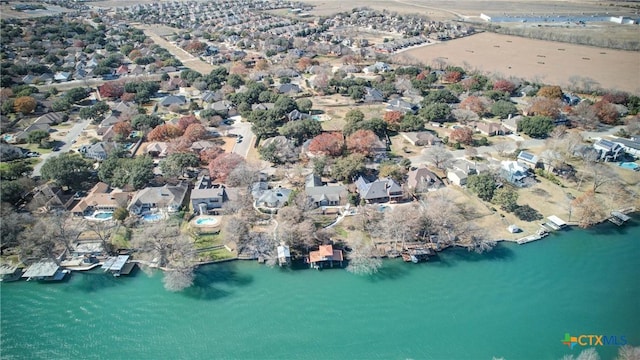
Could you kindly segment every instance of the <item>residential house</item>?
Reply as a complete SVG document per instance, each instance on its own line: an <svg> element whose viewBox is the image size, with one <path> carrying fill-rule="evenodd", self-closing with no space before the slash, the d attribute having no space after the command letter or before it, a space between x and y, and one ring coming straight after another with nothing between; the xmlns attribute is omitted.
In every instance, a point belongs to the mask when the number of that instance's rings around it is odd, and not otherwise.
<svg viewBox="0 0 640 360"><path fill-rule="evenodd" d="M330 206L337 206L342 204L346 201L347 193L346 187L341 185L334 185L330 186L322 182L320 177L313 174L311 174L306 177L305 188L305 192L315 205L319 207Z"/></svg>
<svg viewBox="0 0 640 360"><path fill-rule="evenodd" d="M236 110L232 102L228 100L221 100L213 103L209 105L209 108L215 111L219 114L223 116L233 116L236 114Z"/></svg>
<svg viewBox="0 0 640 360"><path fill-rule="evenodd" d="M296 84L288 83L286 84L280 84L276 89L277 92L281 94L292 95L294 95L300 93L301 91L300 87Z"/></svg>
<svg viewBox="0 0 640 360"><path fill-rule="evenodd" d="M167 156L168 147L168 143L164 142L149 142L145 150L147 154L153 157L158 157L163 158Z"/></svg>
<svg viewBox="0 0 640 360"><path fill-rule="evenodd" d="M478 121L473 123L474 128L484 135L489 136L506 135L511 133L511 130L503 124L491 122Z"/></svg>
<svg viewBox="0 0 640 360"><path fill-rule="evenodd" d="M34 188L33 197L30 203L31 208L43 209L45 211L63 211L69 208L73 201L73 195L69 194L65 194L61 187L59 187L53 184L48 183Z"/></svg>
<svg viewBox="0 0 640 360"><path fill-rule="evenodd" d="M222 92L216 91L217 92L210 91L206 91L202 94L201 98L203 102L212 103L223 100L224 98L224 94L223 96Z"/></svg>
<svg viewBox="0 0 640 360"><path fill-rule="evenodd" d="M442 140L435 134L431 132L427 131L423 131L421 132L402 132L400 133L403 137L405 139L415 146L428 146L438 145L442 144Z"/></svg>
<svg viewBox="0 0 640 360"><path fill-rule="evenodd" d="M363 69L363 73L368 74L372 73L387 72L391 70L391 68L389 64L382 62L376 62L376 63Z"/></svg>
<svg viewBox="0 0 640 360"><path fill-rule="evenodd" d="M416 193L422 192L443 187L445 185L440 178L434 173L425 167L423 167L413 170L408 173L407 187L412 191Z"/></svg>
<svg viewBox="0 0 640 360"><path fill-rule="evenodd" d="M502 161L501 165L500 172L501 177L516 186L521 187L532 185L535 181L532 174L531 169L523 165L517 161Z"/></svg>
<svg viewBox="0 0 640 360"><path fill-rule="evenodd" d="M458 186L462 186L466 185L468 177L467 173L463 171L455 169L449 169L447 172L447 179L452 183Z"/></svg>
<svg viewBox="0 0 640 360"><path fill-rule="evenodd" d="M210 148L214 148L218 146L217 145L210 141L205 140L201 140L199 141L193 142L191 146L190 145L190 150L195 153L198 154L202 151Z"/></svg>
<svg viewBox="0 0 640 360"><path fill-rule="evenodd" d="M534 169L538 167L540 162L538 156L535 155L525 151L521 151L518 155L517 157L517 161L527 166L532 169Z"/></svg>
<svg viewBox="0 0 640 360"><path fill-rule="evenodd" d="M384 97L382 93L382 92L377 89L369 87L365 87L365 93L363 97L363 101L368 103L377 102L382 102L384 101Z"/></svg>
<svg viewBox="0 0 640 360"><path fill-rule="evenodd" d="M399 111L406 114L406 113L415 114L419 110L419 106L415 104L405 101L401 99L393 99L388 102L388 106L386 108L387 111Z"/></svg>
<svg viewBox="0 0 640 360"><path fill-rule="evenodd" d="M221 184L215 184L209 176L202 176L196 183L191 193L191 204L194 212L198 212L201 214L205 214L212 210L222 208L223 202L228 200L225 190L225 186Z"/></svg>
<svg viewBox="0 0 640 360"><path fill-rule="evenodd" d="M290 121L302 120L311 118L311 115L307 114L308 113L303 113L296 109L294 109L294 110L287 114L287 119Z"/></svg>
<svg viewBox="0 0 640 360"><path fill-rule="evenodd" d="M65 82L70 80L71 78L72 73L68 72L62 72L62 71L54 74L54 80L58 82Z"/></svg>
<svg viewBox="0 0 640 360"><path fill-rule="evenodd" d="M292 190L280 187L270 189L266 182L258 182L253 184L251 193L255 201L256 206L260 207L273 208L280 208L284 206L287 202L292 191Z"/></svg>
<svg viewBox="0 0 640 360"><path fill-rule="evenodd" d="M633 156L637 158L640 157L640 136L632 136L631 139L618 138L614 141L621 145L626 153Z"/></svg>
<svg viewBox="0 0 640 360"><path fill-rule="evenodd" d="M185 96L181 95L168 95L160 101L160 105L164 107L168 107L172 105L176 105L181 106L186 104L187 102Z"/></svg>
<svg viewBox="0 0 640 360"><path fill-rule="evenodd" d="M102 161L106 159L116 146L115 143L106 142L102 141L94 144L81 146L77 151L85 156L84 157L90 158L95 160Z"/></svg>
<svg viewBox="0 0 640 360"><path fill-rule="evenodd" d="M183 182L177 185L165 185L161 187L148 187L137 192L133 198L128 208L131 213L139 215L148 212L177 212L183 205L188 188L188 184Z"/></svg>
<svg viewBox="0 0 640 360"><path fill-rule="evenodd" d="M89 216L96 211L113 211L119 207L126 207L126 206L132 193L111 189L107 183L99 182L89 191L87 195L76 204L71 211L74 216Z"/></svg>
<svg viewBox="0 0 640 360"><path fill-rule="evenodd" d="M594 142L593 147L599 154L599 160L604 161L616 161L625 154L623 146L619 143L604 139L600 139L595 144Z"/></svg>
<svg viewBox="0 0 640 360"><path fill-rule="evenodd" d="M403 197L403 188L391 178L378 179L372 182L367 181L366 179L361 176L356 180L355 184L360 197L368 203L378 202L397 201L401 200Z"/></svg>
<svg viewBox="0 0 640 360"><path fill-rule="evenodd" d="M261 110L265 110L265 111L273 108L274 107L274 103L260 103L256 104L252 104L251 107L252 111Z"/></svg>
<svg viewBox="0 0 640 360"><path fill-rule="evenodd" d="M98 135L103 135L114 125L120 121L120 119L112 113L113 114L107 117L100 123L98 128L96 131Z"/></svg>
<svg viewBox="0 0 640 360"><path fill-rule="evenodd" d="M306 259L310 266L314 268L321 268L328 263L332 268L336 260L342 266L343 259L344 261L342 250L333 249L333 245L321 245L318 250L310 252L308 258Z"/></svg>
<svg viewBox="0 0 640 360"><path fill-rule="evenodd" d="M27 128L22 131L18 132L15 134L14 139L17 143L23 143L27 141L30 133L37 130L41 130L43 131L50 132L51 128L48 124L44 123L34 123L30 125Z"/></svg>
<svg viewBox="0 0 640 360"><path fill-rule="evenodd" d="M522 120L524 117L520 115L514 116L509 115L508 118L502 121L502 125L507 129L511 131L512 133L517 134L517 126L518 122Z"/></svg>

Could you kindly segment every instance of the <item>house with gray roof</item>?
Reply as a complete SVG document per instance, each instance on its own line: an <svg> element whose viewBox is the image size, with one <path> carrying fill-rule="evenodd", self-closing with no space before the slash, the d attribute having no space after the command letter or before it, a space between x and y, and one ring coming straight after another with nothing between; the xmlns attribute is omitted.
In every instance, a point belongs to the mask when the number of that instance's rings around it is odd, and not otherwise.
<svg viewBox="0 0 640 360"><path fill-rule="evenodd" d="M97 143L80 147L78 151L85 157L100 161L105 160L110 152L115 148L115 144L107 142L97 142Z"/></svg>
<svg viewBox="0 0 640 360"><path fill-rule="evenodd" d="M405 101L401 99L393 99L388 102L388 106L386 108L387 111L397 111L407 114L405 113L415 114L419 110L419 106L415 104Z"/></svg>
<svg viewBox="0 0 640 360"><path fill-rule="evenodd" d="M176 105L181 106L186 104L187 102L185 96L181 95L169 95L160 101L160 105L164 107L168 107L172 105Z"/></svg>
<svg viewBox="0 0 640 360"><path fill-rule="evenodd" d="M594 143L593 147L599 154L599 160L604 161L617 161L619 157L623 156L625 153L623 146L621 144L605 139L601 139Z"/></svg>
<svg viewBox="0 0 640 360"><path fill-rule="evenodd" d="M292 190L280 187L270 188L266 182L257 182L252 185L252 190L251 192L254 199L257 207L276 208L280 208L284 206L287 202L292 191Z"/></svg>
<svg viewBox="0 0 640 360"><path fill-rule="evenodd" d="M346 202L347 194L347 190L345 186L339 185L329 185L322 182L320 177L313 174L311 174L306 177L305 186L305 192L317 207L330 206L338 206Z"/></svg>
<svg viewBox="0 0 640 360"><path fill-rule="evenodd" d="M154 212L158 211L163 212L177 212L183 205L188 188L187 184L183 182L177 185L165 185L161 187L148 187L137 192L131 201L128 209L131 213L139 215L148 212Z"/></svg>
<svg viewBox="0 0 640 360"><path fill-rule="evenodd" d="M370 182L361 176L356 180L355 184L360 197L368 203L380 202L397 201L401 200L403 196L403 188L391 178L378 179L372 182Z"/></svg>
<svg viewBox="0 0 640 360"><path fill-rule="evenodd" d="M409 189L415 192L422 192L434 189L437 189L444 186L444 184L440 178L434 173L425 167L422 167L409 172L408 175L407 185Z"/></svg>
<svg viewBox="0 0 640 360"><path fill-rule="evenodd" d="M191 192L191 204L194 211L195 212L205 213L211 210L220 209L224 202L228 200L224 185L220 184L214 183L210 177L205 175L198 180Z"/></svg>
<svg viewBox="0 0 640 360"><path fill-rule="evenodd" d="M384 101L384 95L377 89L369 87L365 87L365 93L363 97L363 101L368 103L375 102L380 102Z"/></svg>
<svg viewBox="0 0 640 360"><path fill-rule="evenodd" d="M527 166L532 169L534 169L538 166L540 161L539 160L538 156L535 155L531 153L525 151L521 151L518 155L517 157L517 161Z"/></svg>

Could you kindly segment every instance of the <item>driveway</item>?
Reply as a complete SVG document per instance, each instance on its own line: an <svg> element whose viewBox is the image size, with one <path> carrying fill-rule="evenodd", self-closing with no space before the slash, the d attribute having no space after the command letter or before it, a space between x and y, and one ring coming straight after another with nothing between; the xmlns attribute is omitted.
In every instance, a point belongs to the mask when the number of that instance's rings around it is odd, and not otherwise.
<svg viewBox="0 0 640 360"><path fill-rule="evenodd" d="M32 176L41 176L41 168L44 163L49 157L56 156L61 153L69 151L73 143L78 137L85 128L90 124L90 120L86 119L76 123L68 132L63 141L64 145L60 147L59 151L54 151L50 153L44 154L40 156L41 161L35 165L33 171Z"/></svg>

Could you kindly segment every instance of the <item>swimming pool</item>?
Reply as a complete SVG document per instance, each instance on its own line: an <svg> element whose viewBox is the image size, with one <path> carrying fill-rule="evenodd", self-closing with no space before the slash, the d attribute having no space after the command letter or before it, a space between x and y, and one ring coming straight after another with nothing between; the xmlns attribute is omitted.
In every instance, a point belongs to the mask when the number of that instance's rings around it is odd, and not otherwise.
<svg viewBox="0 0 640 360"><path fill-rule="evenodd" d="M7 134L3 135L3 138L5 142L11 142L13 138L13 135L11 134Z"/></svg>
<svg viewBox="0 0 640 360"><path fill-rule="evenodd" d="M638 171L640 170L640 165L634 162L622 162L618 164L620 165L619 166L624 168L627 169Z"/></svg>
<svg viewBox="0 0 640 360"><path fill-rule="evenodd" d="M158 221L162 219L162 215L158 213L148 213L150 214L145 214L142 216L145 222L146 221L151 222Z"/></svg>
<svg viewBox="0 0 640 360"><path fill-rule="evenodd" d="M90 216L84 217L88 220L99 220L104 221L112 219L113 213L112 211L97 211L99 212L95 212Z"/></svg>
<svg viewBox="0 0 640 360"><path fill-rule="evenodd" d="M220 220L216 217L208 216L199 216L194 222L195 225L200 226L214 226L218 225L219 221Z"/></svg>

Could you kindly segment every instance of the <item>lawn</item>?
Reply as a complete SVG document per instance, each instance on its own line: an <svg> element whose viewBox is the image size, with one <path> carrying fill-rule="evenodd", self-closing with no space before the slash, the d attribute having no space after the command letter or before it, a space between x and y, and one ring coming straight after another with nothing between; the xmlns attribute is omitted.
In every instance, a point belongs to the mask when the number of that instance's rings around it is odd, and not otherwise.
<svg viewBox="0 0 640 360"><path fill-rule="evenodd" d="M211 250L198 253L198 260L202 262L213 261L218 261L228 259L235 258L237 255L229 251L225 248L220 248L222 249Z"/></svg>
<svg viewBox="0 0 640 360"><path fill-rule="evenodd" d="M196 235L194 238L194 245L196 249L202 249L209 248L214 246L223 245L223 240L220 234L208 234L206 235Z"/></svg>
<svg viewBox="0 0 640 360"><path fill-rule="evenodd" d="M121 225L111 236L111 243L118 249L129 249L130 247L131 231L127 228Z"/></svg>

